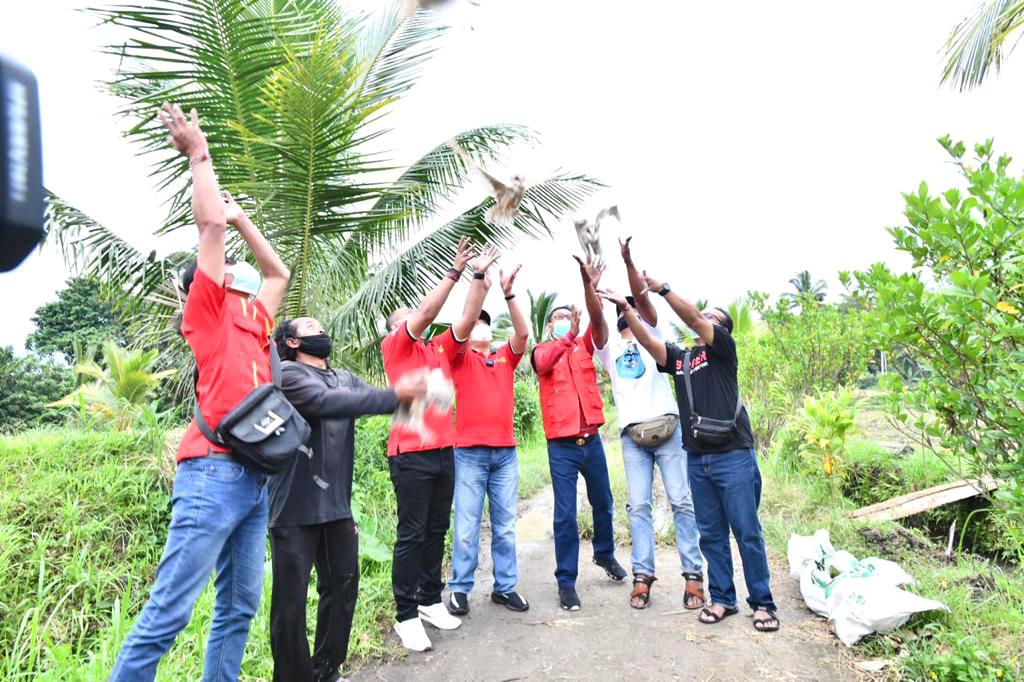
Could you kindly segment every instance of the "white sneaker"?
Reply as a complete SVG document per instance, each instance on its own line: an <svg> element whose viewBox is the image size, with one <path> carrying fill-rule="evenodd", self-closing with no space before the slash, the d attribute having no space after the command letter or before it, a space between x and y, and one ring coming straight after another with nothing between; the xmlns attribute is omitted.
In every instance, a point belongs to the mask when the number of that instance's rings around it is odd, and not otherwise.
<svg viewBox="0 0 1024 682"><path fill-rule="evenodd" d="M426 651L432 649L432 644L425 631L421 621L419 617L400 622L396 622L393 627L395 632L398 634L404 647L413 651L420 652Z"/></svg>
<svg viewBox="0 0 1024 682"><path fill-rule="evenodd" d="M421 619L427 623L441 630L454 630L461 626L461 620L450 614L445 606L441 601L428 607L420 606L418 608Z"/></svg>

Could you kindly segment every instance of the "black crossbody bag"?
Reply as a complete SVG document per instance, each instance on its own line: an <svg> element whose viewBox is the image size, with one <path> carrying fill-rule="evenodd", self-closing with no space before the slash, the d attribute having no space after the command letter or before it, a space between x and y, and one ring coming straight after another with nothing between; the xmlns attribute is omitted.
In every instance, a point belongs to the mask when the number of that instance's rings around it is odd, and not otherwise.
<svg viewBox="0 0 1024 682"><path fill-rule="evenodd" d="M301 452L311 457L312 453L306 446L312 430L307 422L288 400L281 389L281 362L275 346L270 343L270 356L272 383L256 387L220 421L215 431L209 427L199 408L197 394L194 412L197 427L208 440L229 450L230 455L246 466L267 475L274 475L288 466L294 456ZM199 373L196 365L193 377L197 391Z"/></svg>
<svg viewBox="0 0 1024 682"><path fill-rule="evenodd" d="M694 439L702 443L713 445L720 445L728 442L733 438L736 424L742 408L741 396L738 391L734 417L730 420L722 420L703 417L696 413L694 406L690 374L691 370L690 363L691 351L686 351L684 358L684 383L690 410L690 426Z"/></svg>

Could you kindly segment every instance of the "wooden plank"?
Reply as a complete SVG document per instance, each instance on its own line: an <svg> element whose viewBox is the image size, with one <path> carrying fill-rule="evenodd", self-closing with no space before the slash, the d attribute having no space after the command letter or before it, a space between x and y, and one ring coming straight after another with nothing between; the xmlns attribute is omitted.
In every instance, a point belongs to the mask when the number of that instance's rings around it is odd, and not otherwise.
<svg viewBox="0 0 1024 682"><path fill-rule="evenodd" d="M910 516L957 501L975 496L983 492L987 492L999 488L999 482L989 476L978 479L967 479L944 484L923 490L917 491L855 510L846 514L850 518L869 520L894 520Z"/></svg>

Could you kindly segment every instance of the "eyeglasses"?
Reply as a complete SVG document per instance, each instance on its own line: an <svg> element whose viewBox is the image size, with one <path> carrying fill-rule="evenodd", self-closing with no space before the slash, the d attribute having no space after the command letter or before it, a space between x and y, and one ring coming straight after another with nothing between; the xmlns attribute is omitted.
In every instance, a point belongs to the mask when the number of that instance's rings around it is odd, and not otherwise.
<svg viewBox="0 0 1024 682"><path fill-rule="evenodd" d="M551 315L550 320L552 322L560 320L566 320L571 319L571 314L567 312L556 312Z"/></svg>

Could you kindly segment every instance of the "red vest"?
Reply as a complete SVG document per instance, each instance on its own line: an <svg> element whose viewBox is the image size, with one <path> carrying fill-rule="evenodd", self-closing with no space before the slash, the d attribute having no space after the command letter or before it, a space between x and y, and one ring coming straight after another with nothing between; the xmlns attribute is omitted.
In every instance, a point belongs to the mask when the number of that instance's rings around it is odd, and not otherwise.
<svg viewBox="0 0 1024 682"><path fill-rule="evenodd" d="M576 339L572 346L559 358L551 371L539 375L540 395L545 437L551 439L570 437L580 433L580 417L581 411L588 425L595 427L604 424L603 401L597 383L596 369L593 360L593 345L586 342L590 339L589 332Z"/></svg>

